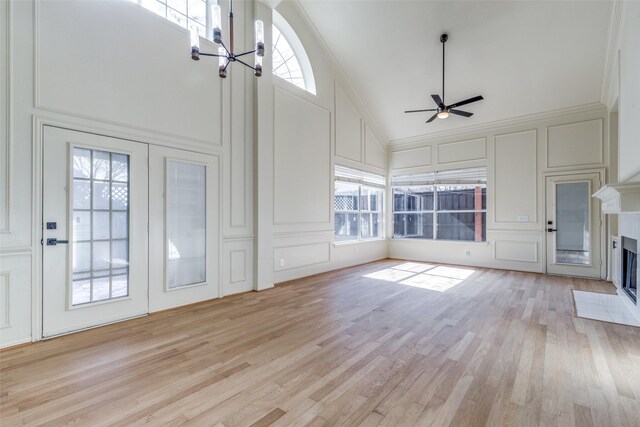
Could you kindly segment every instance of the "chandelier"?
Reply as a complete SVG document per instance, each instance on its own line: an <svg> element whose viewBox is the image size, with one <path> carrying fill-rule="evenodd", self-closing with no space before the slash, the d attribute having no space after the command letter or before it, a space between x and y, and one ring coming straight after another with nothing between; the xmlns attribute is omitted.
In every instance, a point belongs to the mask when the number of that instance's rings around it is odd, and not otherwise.
<svg viewBox="0 0 640 427"><path fill-rule="evenodd" d="M198 27L194 26L191 27L191 58L197 61L202 56L218 57L219 63L219 75L222 79L227 77L227 67L233 62L238 62L253 70L256 77L262 76L262 59L264 55L264 28L262 20L255 20L255 49L239 53L235 53L234 48L234 32L232 0L229 0L229 47L226 46L222 39L221 20L221 7L217 4L211 4L210 11L212 28L213 42L218 45L218 54L200 52L199 40L200 36ZM251 54L255 54L254 65L253 67L241 58Z"/></svg>

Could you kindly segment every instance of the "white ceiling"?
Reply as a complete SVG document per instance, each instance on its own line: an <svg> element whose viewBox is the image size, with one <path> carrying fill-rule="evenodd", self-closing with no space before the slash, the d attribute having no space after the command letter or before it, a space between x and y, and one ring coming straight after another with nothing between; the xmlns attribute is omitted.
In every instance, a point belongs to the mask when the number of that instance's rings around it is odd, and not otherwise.
<svg viewBox="0 0 640 427"><path fill-rule="evenodd" d="M299 0L301 5L388 138L394 140L600 101L611 9L610 1L421 1L391 0ZM474 114L472 118L454 117L425 124L430 113L403 114L406 109L433 108L432 93L441 94L442 48L438 38L443 31L449 34L446 50L446 104L483 94L485 100L463 107Z"/></svg>

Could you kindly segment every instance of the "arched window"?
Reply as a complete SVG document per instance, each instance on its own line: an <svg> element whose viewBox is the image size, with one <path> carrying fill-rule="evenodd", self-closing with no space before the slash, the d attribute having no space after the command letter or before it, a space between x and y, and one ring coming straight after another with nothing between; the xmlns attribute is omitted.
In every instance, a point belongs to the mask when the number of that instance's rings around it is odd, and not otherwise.
<svg viewBox="0 0 640 427"><path fill-rule="evenodd" d="M278 12L273 11L273 19L272 36L273 44L272 48L273 58L273 74L278 77L291 83L313 94L316 93L315 83L310 62L301 42L290 25L286 21Z"/></svg>

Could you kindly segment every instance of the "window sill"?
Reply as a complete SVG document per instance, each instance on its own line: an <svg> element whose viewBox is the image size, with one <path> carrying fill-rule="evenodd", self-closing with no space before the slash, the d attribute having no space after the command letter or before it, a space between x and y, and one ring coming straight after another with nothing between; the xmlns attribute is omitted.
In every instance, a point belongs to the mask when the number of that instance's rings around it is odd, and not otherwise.
<svg viewBox="0 0 640 427"><path fill-rule="evenodd" d="M481 241L459 240L435 239L422 239L418 238L398 237L393 237L389 240L407 241L430 242L442 242L449 243L472 244L490 244L490 241Z"/></svg>
<svg viewBox="0 0 640 427"><path fill-rule="evenodd" d="M345 246L357 244L374 242L378 242L386 240L386 238L382 237L381 238L377 238L360 240L351 240L347 241L333 242L333 246L336 247L341 246Z"/></svg>

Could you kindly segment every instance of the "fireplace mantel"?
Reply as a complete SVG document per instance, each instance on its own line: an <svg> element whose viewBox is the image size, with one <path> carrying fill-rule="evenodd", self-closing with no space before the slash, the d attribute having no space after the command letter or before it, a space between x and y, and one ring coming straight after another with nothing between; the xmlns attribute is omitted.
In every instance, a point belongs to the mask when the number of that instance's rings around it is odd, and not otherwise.
<svg viewBox="0 0 640 427"><path fill-rule="evenodd" d="M617 184L605 185L592 196L602 200L602 209L605 214L617 214L640 213L640 182Z"/></svg>

